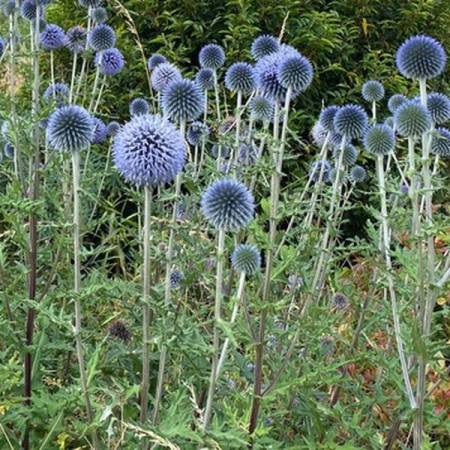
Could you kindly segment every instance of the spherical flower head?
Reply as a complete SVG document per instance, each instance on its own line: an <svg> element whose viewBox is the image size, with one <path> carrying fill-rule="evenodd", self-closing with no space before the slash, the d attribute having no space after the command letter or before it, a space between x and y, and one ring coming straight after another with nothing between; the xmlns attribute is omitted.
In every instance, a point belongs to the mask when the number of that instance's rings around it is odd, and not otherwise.
<svg viewBox="0 0 450 450"><path fill-rule="evenodd" d="M427 103L427 107L430 112L432 120L434 123L439 125L444 123L450 119L450 98L446 95L439 93L431 93L428 97Z"/></svg>
<svg viewBox="0 0 450 450"><path fill-rule="evenodd" d="M208 44L203 47L200 51L199 56L199 63L202 68L209 68L213 70L217 70L218 68L222 67L225 61L225 55L224 51L222 47L216 44Z"/></svg>
<svg viewBox="0 0 450 450"><path fill-rule="evenodd" d="M87 147L91 142L94 128L94 124L90 115L84 108L74 105L69 105L57 109L50 115L47 130L48 141L51 147L57 150L73 152L81 150Z"/></svg>
<svg viewBox="0 0 450 450"><path fill-rule="evenodd" d="M187 140L190 145L198 145L202 139L209 135L209 128L206 123L197 121L191 123L188 129L187 136Z"/></svg>
<svg viewBox="0 0 450 450"><path fill-rule="evenodd" d="M342 107L336 112L333 123L336 132L348 139L361 137L368 126L368 117L363 108L358 105L353 104L349 104Z"/></svg>
<svg viewBox="0 0 450 450"><path fill-rule="evenodd" d="M67 101L69 97L69 87L65 83L61 83L57 82L57 83L49 85L45 91L43 95L44 99L48 102L55 101L58 107L64 105Z"/></svg>
<svg viewBox="0 0 450 450"><path fill-rule="evenodd" d="M176 66L170 63L160 63L154 70L151 75L151 82L152 86L157 92L161 92L169 85L173 82L177 81L182 79L181 73Z"/></svg>
<svg viewBox="0 0 450 450"><path fill-rule="evenodd" d="M106 140L107 136L107 128L105 123L101 119L94 117L92 119L94 126L94 131L92 137L92 141L91 139L92 144L100 144L104 142Z"/></svg>
<svg viewBox="0 0 450 450"><path fill-rule="evenodd" d="M201 68L197 73L195 78L195 82L197 83L199 87L202 91L214 89L214 72L212 69L208 68Z"/></svg>
<svg viewBox="0 0 450 450"><path fill-rule="evenodd" d="M256 246L251 244L238 244L235 248L231 256L231 264L234 270L239 273L244 273L247 275L251 275L255 273L260 269L261 265L261 257L260 252Z"/></svg>
<svg viewBox="0 0 450 450"><path fill-rule="evenodd" d="M407 183L401 182L399 188L400 193L405 195L409 193L409 187Z"/></svg>
<svg viewBox="0 0 450 450"><path fill-rule="evenodd" d="M256 38L253 42L251 48L251 54L254 59L258 60L270 54L277 52L280 48L280 44L278 39L272 36L268 35L261 35Z"/></svg>
<svg viewBox="0 0 450 450"><path fill-rule="evenodd" d="M377 155L385 155L390 153L394 150L395 144L395 136L394 132L392 128L384 124L376 124L369 128L367 132L364 137L364 146L367 151L372 154Z"/></svg>
<svg viewBox="0 0 450 450"><path fill-rule="evenodd" d="M240 144L238 152L238 162L242 165L246 166L255 164L257 160L258 154L258 148L253 142L250 144L244 143Z"/></svg>
<svg viewBox="0 0 450 450"><path fill-rule="evenodd" d="M310 61L305 57L301 55L297 56L292 56L285 59L280 66L277 74L278 80L283 87L287 89L290 88L294 92L303 92L310 84L313 78L314 71Z"/></svg>
<svg viewBox="0 0 450 450"><path fill-rule="evenodd" d="M253 67L249 64L244 62L238 62L231 65L227 71L225 77L225 84L228 90L235 92L241 92L245 94L251 93L255 88L256 83L255 80L255 76Z"/></svg>
<svg viewBox="0 0 450 450"><path fill-rule="evenodd" d="M214 182L203 192L201 200L201 209L203 214L209 223L217 229L235 232L245 227L252 220L254 212L254 200L252 194L244 184L234 179L225 178Z"/></svg>
<svg viewBox="0 0 450 450"><path fill-rule="evenodd" d="M89 47L95 51L100 51L109 49L114 47L116 40L116 36L114 31L109 25L103 24L99 24L94 27L89 33L87 38Z"/></svg>
<svg viewBox="0 0 450 450"><path fill-rule="evenodd" d="M194 120L200 116L204 109L204 95L196 83L186 79L182 79L182 80L171 82L163 92L161 99L161 106L164 113L168 118L175 120L183 120L187 121Z"/></svg>
<svg viewBox="0 0 450 450"><path fill-rule="evenodd" d="M121 125L116 121L111 121L107 126L107 134L109 137L113 137L118 133L121 128Z"/></svg>
<svg viewBox="0 0 450 450"><path fill-rule="evenodd" d="M100 67L100 73L101 73L107 76L114 76L121 72L125 65L125 60L121 52L116 48L110 48L96 54L95 60L96 64Z"/></svg>
<svg viewBox="0 0 450 450"><path fill-rule="evenodd" d="M268 123L273 120L275 106L272 100L262 96L255 96L250 100L249 107L250 114L254 121L259 122Z"/></svg>
<svg viewBox="0 0 450 450"><path fill-rule="evenodd" d="M77 54L81 53L85 50L87 36L86 32L84 28L80 26L76 26L71 28L67 31L65 41L65 45L72 53Z"/></svg>
<svg viewBox="0 0 450 450"><path fill-rule="evenodd" d="M318 182L321 177L321 181L328 181L329 175L331 169L331 165L328 161L324 159L319 160L315 161L311 164L309 174L309 178L314 182Z"/></svg>
<svg viewBox="0 0 450 450"><path fill-rule="evenodd" d="M20 13L23 18L30 21L36 19L37 11L36 1L34 0L24 0L21 5L20 9ZM40 8L40 16L42 13L43 8Z"/></svg>
<svg viewBox="0 0 450 450"><path fill-rule="evenodd" d="M340 293L336 293L333 297L331 301L333 307L338 310L343 310L347 308L349 304L349 302L347 298L344 294Z"/></svg>
<svg viewBox="0 0 450 450"><path fill-rule="evenodd" d="M359 165L355 165L351 168L350 173L350 180L354 183L360 183L364 182L367 178L367 173L364 167L363 167Z"/></svg>
<svg viewBox="0 0 450 450"><path fill-rule="evenodd" d="M342 143L343 137L338 133L334 131L330 134L329 142L332 148L333 147L340 147Z"/></svg>
<svg viewBox="0 0 450 450"><path fill-rule="evenodd" d="M3 150L5 157L12 159L14 156L15 151L14 147L10 142L6 142L4 145Z"/></svg>
<svg viewBox="0 0 450 450"><path fill-rule="evenodd" d="M334 119L336 114L340 107L333 105L323 108L319 116L319 122L323 129L327 132L333 132L334 130Z"/></svg>
<svg viewBox="0 0 450 450"><path fill-rule="evenodd" d="M429 36L423 35L418 35L409 38L401 45L396 54L396 64L401 74L407 78L414 79L431 79L441 74L445 67L447 58L443 46L435 39Z"/></svg>
<svg viewBox="0 0 450 450"><path fill-rule="evenodd" d="M15 12L15 0L7 0L2 6L2 11L5 16L9 16L14 14L13 13Z"/></svg>
<svg viewBox="0 0 450 450"><path fill-rule="evenodd" d="M391 116L385 119L384 124L392 128L393 130L394 126L394 118Z"/></svg>
<svg viewBox="0 0 450 450"><path fill-rule="evenodd" d="M385 92L384 85L383 87L382 83L376 80L369 80L363 84L362 91L362 96L366 101L371 102L378 102L384 98Z"/></svg>
<svg viewBox="0 0 450 450"><path fill-rule="evenodd" d="M310 133L314 144L319 147L322 147L325 143L327 136L327 132L322 126L319 121L317 121L312 128Z"/></svg>
<svg viewBox="0 0 450 450"><path fill-rule="evenodd" d="M132 336L131 331L128 325L125 321L119 319L110 323L108 327L108 334L113 338L123 342L125 344L130 342Z"/></svg>
<svg viewBox="0 0 450 450"><path fill-rule="evenodd" d="M170 284L171 288L175 289L175 288L179 287L184 279L184 275L181 271L177 270L173 270L170 274Z"/></svg>
<svg viewBox="0 0 450 450"><path fill-rule="evenodd" d="M153 71L158 65L169 62L165 59L167 58L162 55L157 53L155 53L148 58L147 62L147 66L149 70L149 71Z"/></svg>
<svg viewBox="0 0 450 450"><path fill-rule="evenodd" d="M150 106L148 102L143 98L136 98L131 101L131 102L129 106L130 115L134 116L135 115L141 115L148 114L150 110Z"/></svg>
<svg viewBox="0 0 450 450"><path fill-rule="evenodd" d="M121 128L115 137L113 148L115 164L118 170L126 180L138 186L156 186L171 182L183 168L185 160L185 148L184 139L181 133L172 123L158 115L144 115L142 116L133 116L131 120Z"/></svg>
<svg viewBox="0 0 450 450"><path fill-rule="evenodd" d="M354 165L357 159L358 155L358 151L355 146L354 146L350 144L346 144L343 149L340 147L335 147L333 151L333 156L337 161L339 157L341 152L343 151L343 154L342 161L344 165L349 167Z"/></svg>
<svg viewBox="0 0 450 450"><path fill-rule="evenodd" d="M444 159L450 159L450 130L443 128L438 128L435 133L433 133L431 145L431 152L436 155Z"/></svg>
<svg viewBox="0 0 450 450"><path fill-rule="evenodd" d="M220 156L221 158L225 158L225 159L229 157L231 152L229 148L230 147L228 147L224 145L214 144L211 148L211 156L216 159ZM228 165L229 164L225 165L228 166Z"/></svg>
<svg viewBox="0 0 450 450"><path fill-rule="evenodd" d="M389 98L388 103L388 108L391 113L394 114L398 107L402 105L403 103L407 101L407 99L404 95L400 94L395 94Z"/></svg>
<svg viewBox="0 0 450 450"><path fill-rule="evenodd" d="M3 56L6 46L6 44L3 38L0 37L0 57Z"/></svg>
<svg viewBox="0 0 450 450"><path fill-rule="evenodd" d="M79 4L87 8L94 8L99 6L101 2L101 0L79 0Z"/></svg>
<svg viewBox="0 0 450 450"><path fill-rule="evenodd" d="M431 114L428 110L418 102L413 99L402 104L396 111L394 115L394 120L395 126L399 134L405 137L418 137L420 136L429 130L432 124Z"/></svg>
<svg viewBox="0 0 450 450"><path fill-rule="evenodd" d="M50 51L58 49L62 47L65 43L66 37L65 33L63 29L57 25L53 24L48 24L40 34L39 38L41 46L46 50L50 50Z"/></svg>
<svg viewBox="0 0 450 450"><path fill-rule="evenodd" d="M97 7L93 9L92 9L90 15L93 21L97 24L102 24L106 22L108 18L108 15L106 9L102 7Z"/></svg>

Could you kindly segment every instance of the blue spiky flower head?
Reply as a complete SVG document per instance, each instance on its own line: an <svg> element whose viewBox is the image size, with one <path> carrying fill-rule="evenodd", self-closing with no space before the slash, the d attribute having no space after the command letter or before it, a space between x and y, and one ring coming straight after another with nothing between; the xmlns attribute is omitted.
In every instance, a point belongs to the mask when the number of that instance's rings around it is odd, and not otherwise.
<svg viewBox="0 0 450 450"><path fill-rule="evenodd" d="M214 72L212 69L208 68L201 68L197 73L195 79L196 83L197 83L201 90L205 91L206 90L210 90L214 88Z"/></svg>
<svg viewBox="0 0 450 450"><path fill-rule="evenodd" d="M270 99L259 95L252 98L249 103L249 110L252 117L254 121L259 121L265 123L272 121L274 115L274 111L275 107L274 102Z"/></svg>
<svg viewBox="0 0 450 450"><path fill-rule="evenodd" d="M47 24L43 31L41 32L39 37L41 46L46 50L50 50L50 51L58 49L62 47L65 43L66 37L65 33L63 29L57 25L53 24Z"/></svg>
<svg viewBox="0 0 450 450"><path fill-rule="evenodd" d="M385 119L384 124L392 128L393 130L394 126L394 120L393 116L390 116Z"/></svg>
<svg viewBox="0 0 450 450"><path fill-rule="evenodd" d="M362 96L366 101L371 102L377 102L383 99L384 95L385 95L385 91L384 87L382 83L376 80L369 80L363 84L362 89Z"/></svg>
<svg viewBox="0 0 450 450"><path fill-rule="evenodd" d="M411 100L404 103L395 111L394 120L396 128L399 134L406 137L416 137L420 136L430 129L432 121L430 112L418 102L414 100Z"/></svg>
<svg viewBox="0 0 450 450"><path fill-rule="evenodd" d="M347 143L343 148L339 147L335 147L333 151L333 157L337 160L338 160L340 153L343 152L343 154L342 161L344 165L349 167L354 165L357 159L358 155L358 151L354 145Z"/></svg>
<svg viewBox="0 0 450 450"><path fill-rule="evenodd" d="M400 94L394 94L389 98L388 103L388 108L391 113L394 114L397 108L404 103L407 99L404 95Z"/></svg>
<svg viewBox="0 0 450 450"><path fill-rule="evenodd" d="M343 140L343 136L335 131L330 132L329 143L332 148L337 147L341 146Z"/></svg>
<svg viewBox="0 0 450 450"><path fill-rule="evenodd" d="M141 115L148 114L150 110L150 106L148 102L143 98L134 98L130 103L129 107L130 115L134 116L135 115Z"/></svg>
<svg viewBox="0 0 450 450"><path fill-rule="evenodd" d="M252 194L244 184L234 179L225 178L214 182L203 192L201 200L201 209L203 214L209 223L217 229L221 229L225 231L238 231L247 225L252 220L254 212L254 200Z"/></svg>
<svg viewBox="0 0 450 450"><path fill-rule="evenodd" d="M151 75L151 80L152 86L157 92L161 92L170 84L175 81L181 80L182 78L181 74L178 68L174 65L170 63L161 63L154 69Z"/></svg>
<svg viewBox="0 0 450 450"><path fill-rule="evenodd" d="M239 164L246 166L255 164L257 160L258 156L258 148L254 142L249 143L241 143L238 150L238 156L237 160Z"/></svg>
<svg viewBox="0 0 450 450"><path fill-rule="evenodd" d="M24 0L21 5L20 9L20 13L23 18L30 21L36 19L37 10L36 1L34 0ZM42 13L42 8L40 8L40 16Z"/></svg>
<svg viewBox="0 0 450 450"><path fill-rule="evenodd" d="M336 114L339 109L339 107L334 105L330 105L332 106L325 107L321 112L319 116L319 122L323 129L327 132L333 132L334 130L334 118Z"/></svg>
<svg viewBox="0 0 450 450"><path fill-rule="evenodd" d="M445 51L442 45L435 39L429 36L423 35L418 35L409 38L401 45L396 54L396 61L398 69L403 76L412 79L431 79L441 74L445 67L447 59Z"/></svg>
<svg viewBox="0 0 450 450"><path fill-rule="evenodd" d="M90 15L93 21L97 24L101 24L106 22L108 18L108 15L106 9L100 6L91 10L91 11Z"/></svg>
<svg viewBox="0 0 450 450"><path fill-rule="evenodd" d="M185 120L187 121L194 120L202 114L204 107L204 95L197 84L187 79L183 79L169 84L162 94L161 101L161 105L164 115L171 119Z"/></svg>
<svg viewBox="0 0 450 450"><path fill-rule="evenodd" d="M58 106L61 106L66 103L69 97L69 87L64 83L57 82L57 83L49 85L45 91L43 95L44 99L48 102L55 101Z"/></svg>
<svg viewBox="0 0 450 450"><path fill-rule="evenodd" d="M6 47L6 44L3 38L0 37L0 58L3 55Z"/></svg>
<svg viewBox="0 0 450 450"><path fill-rule="evenodd" d="M121 125L116 121L111 121L107 126L107 135L111 137L113 137L118 133L121 128Z"/></svg>
<svg viewBox="0 0 450 450"><path fill-rule="evenodd" d="M260 269L261 265L261 257L260 252L256 246L252 244L240 244L235 247L232 253L231 258L231 264L234 270L239 273L243 273L243 272L247 275L251 275L255 273Z"/></svg>
<svg viewBox="0 0 450 450"><path fill-rule="evenodd" d="M384 155L390 153L394 150L395 144L395 137L393 129L387 125L383 124L376 124L369 128L367 132L364 137L364 146L367 151L372 154L377 155Z"/></svg>
<svg viewBox="0 0 450 450"><path fill-rule="evenodd" d="M224 65L225 59L225 55L224 51L222 47L216 44L207 44L200 50L199 55L199 63L202 68L209 68L213 70L216 70Z"/></svg>
<svg viewBox="0 0 450 450"><path fill-rule="evenodd" d="M309 178L314 182L318 182L320 178L323 181L328 181L329 175L331 168L331 164L325 159L321 159L319 160L313 161L310 167L309 174Z"/></svg>
<svg viewBox="0 0 450 450"><path fill-rule="evenodd" d="M109 25L105 24L98 24L90 31L87 38L89 47L95 51L100 51L109 49L114 47L116 40L116 36L114 31Z"/></svg>
<svg viewBox="0 0 450 450"><path fill-rule="evenodd" d="M106 125L103 120L100 119L100 118L94 117L92 119L94 127L94 131L92 137L92 141L91 139L92 144L100 144L104 142L106 140L107 136L107 129Z"/></svg>
<svg viewBox="0 0 450 450"><path fill-rule="evenodd" d="M11 159L14 157L15 149L12 143L8 142L7 141L4 145L3 150L4 155L8 158L12 158Z"/></svg>
<svg viewBox="0 0 450 450"><path fill-rule="evenodd" d="M356 184L356 183L360 183L364 182L367 178L367 173L364 167L363 167L359 165L355 165L351 168L349 176L351 181Z"/></svg>
<svg viewBox="0 0 450 450"><path fill-rule="evenodd" d="M99 6L101 2L101 0L79 0L79 4L87 8L94 8Z"/></svg>
<svg viewBox="0 0 450 450"><path fill-rule="evenodd" d="M343 136L347 139L352 138L358 138L362 136L368 125L368 117L363 108L358 105L352 104L342 106L336 113L333 122L336 132Z"/></svg>
<svg viewBox="0 0 450 450"><path fill-rule="evenodd" d="M78 54L83 52L85 48L86 44L87 35L85 29L80 26L74 26L68 30L66 34L65 45L72 53Z"/></svg>
<svg viewBox="0 0 450 450"><path fill-rule="evenodd" d="M278 80L285 89L291 88L293 92L303 92L310 84L313 78L313 73L314 73L312 65L308 59L302 55L286 57L286 59L281 63L277 74Z"/></svg>
<svg viewBox="0 0 450 450"><path fill-rule="evenodd" d="M185 161L185 148L184 139L181 133L172 123L158 115L144 115L142 116L133 116L131 120L121 128L114 139L113 149L115 165L118 170L127 181L139 186L156 186L171 182L183 168Z"/></svg>
<svg viewBox="0 0 450 450"><path fill-rule="evenodd" d="M149 57L147 61L147 66L150 71L154 70L158 65L169 62L165 59L167 58L162 55L157 53L155 53Z"/></svg>
<svg viewBox="0 0 450 450"><path fill-rule="evenodd" d="M9 16L13 14L15 11L15 0L7 0L2 6L2 11L5 16Z"/></svg>
<svg viewBox="0 0 450 450"><path fill-rule="evenodd" d="M190 145L198 145L202 139L209 135L209 128L205 122L196 121L191 123L188 129L187 136L187 140Z"/></svg>
<svg viewBox="0 0 450 450"><path fill-rule="evenodd" d="M429 94L427 102L427 107L430 112L432 119L434 123L439 125L444 123L450 119L450 99L447 95L439 93L433 93Z"/></svg>
<svg viewBox="0 0 450 450"><path fill-rule="evenodd" d="M70 105L58 108L50 115L47 128L47 135L50 146L56 150L73 152L81 150L85 148L90 144L93 134L94 124L90 115L84 108L76 105Z"/></svg>
<svg viewBox="0 0 450 450"><path fill-rule="evenodd" d="M278 51L280 47L280 44L278 39L272 36L268 35L261 35L256 38L253 42L251 48L251 54L256 61L270 54Z"/></svg>
<svg viewBox="0 0 450 450"><path fill-rule="evenodd" d="M443 128L438 128L435 133L433 133L431 145L431 152L436 155L444 159L450 159L450 130Z"/></svg>
<svg viewBox="0 0 450 450"><path fill-rule="evenodd" d="M245 94L251 93L255 88L256 84L254 71L253 66L247 63L243 62L238 62L231 65L228 69L225 76L225 84L228 89L233 92L241 92Z"/></svg>
<svg viewBox="0 0 450 450"><path fill-rule="evenodd" d="M174 289L180 287L180 286L184 279L185 278L183 272L182 272L179 270L172 270L170 274L170 287Z"/></svg>
<svg viewBox="0 0 450 450"><path fill-rule="evenodd" d="M99 68L101 73L107 76L114 76L121 72L125 65L125 60L122 53L116 48L109 48L96 54L95 61Z"/></svg>
<svg viewBox="0 0 450 450"><path fill-rule="evenodd" d="M229 157L231 152L230 151L229 147L224 145L214 144L211 148L211 156L216 159L220 156L221 158L225 158L225 159Z"/></svg>
<svg viewBox="0 0 450 450"><path fill-rule="evenodd" d="M317 121L312 128L310 133L314 144L319 147L323 146L326 140L327 136L327 132L322 126L319 121Z"/></svg>

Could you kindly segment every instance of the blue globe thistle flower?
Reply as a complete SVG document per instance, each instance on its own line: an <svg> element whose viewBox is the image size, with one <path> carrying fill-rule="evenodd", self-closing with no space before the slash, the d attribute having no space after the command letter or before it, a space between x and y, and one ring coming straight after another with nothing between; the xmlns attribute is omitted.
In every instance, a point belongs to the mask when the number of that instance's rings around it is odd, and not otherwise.
<svg viewBox="0 0 450 450"><path fill-rule="evenodd" d="M74 26L68 30L66 34L65 45L72 53L77 54L82 53L86 46L87 35L85 29L80 26Z"/></svg>
<svg viewBox="0 0 450 450"><path fill-rule="evenodd" d="M401 182L399 188L400 193L405 195L409 193L409 187L407 183Z"/></svg>
<svg viewBox="0 0 450 450"><path fill-rule="evenodd" d="M349 104L342 107L336 112L333 123L336 131L347 139L350 138L360 138L368 126L368 117L363 108L358 105L353 104Z"/></svg>
<svg viewBox="0 0 450 450"><path fill-rule="evenodd" d="M401 45L396 54L396 64L401 74L407 78L414 79L431 79L441 74L445 67L447 58L443 46L435 39L429 36L423 35L418 35L409 38Z"/></svg>
<svg viewBox="0 0 450 450"><path fill-rule="evenodd" d="M79 4L87 8L94 8L99 6L101 2L101 0L79 0Z"/></svg>
<svg viewBox="0 0 450 450"><path fill-rule="evenodd" d="M397 109L394 115L394 120L396 128L400 135L407 137L417 137L429 130L432 124L432 120L430 112L418 102L413 100L411 100L404 103L399 107Z"/></svg>
<svg viewBox="0 0 450 450"><path fill-rule="evenodd" d="M107 76L114 76L121 72L125 65L125 60L121 52L116 48L110 48L96 54L95 62L99 67L101 73Z"/></svg>
<svg viewBox="0 0 450 450"><path fill-rule="evenodd" d="M157 53L155 53L148 58L147 62L147 66L150 71L154 70L158 65L169 62L165 59L167 58L162 55Z"/></svg>
<svg viewBox="0 0 450 450"><path fill-rule="evenodd" d="M6 44L3 38L0 37L0 58L3 55L6 47Z"/></svg>
<svg viewBox="0 0 450 450"><path fill-rule="evenodd" d="M391 116L385 119L384 124L392 128L393 130L394 126L394 118Z"/></svg>
<svg viewBox="0 0 450 450"><path fill-rule="evenodd" d="M156 186L171 182L183 168L185 161L185 145L183 136L177 128L167 120L158 115L145 115L143 116L133 116L131 120L121 128L115 137L113 148L115 164L118 170L126 180L138 186Z"/></svg>
<svg viewBox="0 0 450 450"><path fill-rule="evenodd" d="M260 121L264 123L267 123L273 120L275 106L272 100L262 96L255 96L250 100L249 105L249 109L252 119L257 122Z"/></svg>
<svg viewBox="0 0 450 450"><path fill-rule="evenodd" d="M254 71L253 67L249 64L244 62L238 62L231 65L228 69L225 76L225 84L228 90L235 92L241 92L245 94L251 93L255 88L256 84Z"/></svg>
<svg viewBox="0 0 450 450"><path fill-rule="evenodd" d="M359 165L355 165L351 168L350 173L350 180L354 183L360 183L364 182L367 178L367 173L364 167L363 167Z"/></svg>
<svg viewBox="0 0 450 450"><path fill-rule="evenodd" d="M391 113L394 114L397 108L407 101L407 99L404 95L400 94L393 94L388 101L388 108Z"/></svg>
<svg viewBox="0 0 450 450"><path fill-rule="evenodd" d="M63 106L57 109L50 115L47 130L48 141L51 147L57 150L74 152L86 148L91 142L94 129L94 124L90 115L83 107L73 105Z"/></svg>
<svg viewBox="0 0 450 450"><path fill-rule="evenodd" d="M117 340L121 341L125 344L129 343L132 337L132 333L129 326L125 321L119 319L111 322L108 326L108 334L113 338Z"/></svg>
<svg viewBox="0 0 450 450"><path fill-rule="evenodd" d="M280 44L278 39L272 36L268 35L261 35L256 38L253 42L251 48L251 54L256 61L270 54L277 52L280 48Z"/></svg>
<svg viewBox="0 0 450 450"><path fill-rule="evenodd" d="M446 95L439 93L431 93L428 97L427 103L427 107L430 112L432 119L434 123L439 125L449 120L450 118L450 98Z"/></svg>
<svg viewBox="0 0 450 450"><path fill-rule="evenodd" d="M2 122L1 129L1 134L3 138L3 139L8 140L9 138L9 125L7 121L6 120Z"/></svg>
<svg viewBox="0 0 450 450"><path fill-rule="evenodd" d="M223 66L225 59L225 55L224 51L222 47L216 44L207 44L200 50L199 55L199 63L202 68L209 68L215 70Z"/></svg>
<svg viewBox="0 0 450 450"><path fill-rule="evenodd" d="M341 144L343 139L342 135L334 131L330 134L329 142L332 147L339 147Z"/></svg>
<svg viewBox="0 0 450 450"><path fill-rule="evenodd" d="M377 155L384 155L389 153L393 151L395 147L395 137L394 132L392 128L384 124L377 124L370 127L368 131L364 137L364 146L367 151L372 154Z"/></svg>
<svg viewBox="0 0 450 450"><path fill-rule="evenodd" d="M177 270L173 270L170 274L170 284L171 288L175 289L175 288L179 287L184 279L184 275L181 271Z"/></svg>
<svg viewBox="0 0 450 450"><path fill-rule="evenodd" d="M362 89L362 96L366 101L371 102L377 102L383 99L385 94L385 90L383 84L376 80L369 80L363 84Z"/></svg>
<svg viewBox="0 0 450 450"><path fill-rule="evenodd" d="M194 146L199 144L203 138L209 135L209 128L206 123L201 122L197 121L192 123L191 123L188 129L187 136L187 140L189 144Z"/></svg>
<svg viewBox="0 0 450 450"><path fill-rule="evenodd" d="M108 15L106 9L102 7L95 7L97 8L91 10L91 15L90 13L91 18L94 22L98 24L102 24L106 22L108 18Z"/></svg>
<svg viewBox="0 0 450 450"><path fill-rule="evenodd" d="M21 5L20 9L20 13L23 18L30 21L36 19L37 9L37 8L35 0L24 0ZM42 13L42 8L40 8L40 16Z"/></svg>
<svg viewBox="0 0 450 450"><path fill-rule="evenodd" d="M357 159L358 155L358 151L355 146L352 145L347 143L344 147L343 150L339 147L335 147L333 151L333 156L337 161L341 152L342 151L343 151L343 157L342 161L344 165L349 167L354 165Z"/></svg>
<svg viewBox="0 0 450 450"><path fill-rule="evenodd" d="M339 107L334 105L330 105L332 106L325 107L321 112L319 116L319 122L323 129L327 132L333 132L334 130L334 119L336 114L339 109Z"/></svg>
<svg viewBox="0 0 450 450"><path fill-rule="evenodd" d="M312 128L310 133L314 144L319 147L322 147L324 144L328 133L327 132L322 126L319 121L317 121Z"/></svg>
<svg viewBox="0 0 450 450"><path fill-rule="evenodd" d="M143 98L134 98L130 103L129 107L130 115L134 116L135 115L141 115L148 114L150 110L150 106L148 102Z"/></svg>
<svg viewBox="0 0 450 450"><path fill-rule="evenodd" d="M15 11L15 0L7 0L2 6L2 11L5 16L9 16L13 14Z"/></svg>
<svg viewBox="0 0 450 450"><path fill-rule="evenodd" d="M261 257L260 252L256 246L251 244L240 244L235 247L232 253L231 258L231 264L234 270L239 273L243 272L247 275L251 275L255 273L260 269L261 265Z"/></svg>
<svg viewBox="0 0 450 450"><path fill-rule="evenodd" d="M58 106L61 106L66 103L69 97L69 87L64 83L57 82L57 83L49 85L45 91L43 95L44 99L48 102L55 101Z"/></svg>
<svg viewBox="0 0 450 450"><path fill-rule="evenodd" d="M91 142L93 143L91 144L100 144L104 142L106 140L107 136L107 128L104 122L99 118L93 117L92 120L93 121L94 129Z"/></svg>
<svg viewBox="0 0 450 450"><path fill-rule="evenodd" d="M344 294L340 293L335 293L331 300L331 303L334 308L338 310L342 310L346 309L349 305L349 301L347 297ZM359 167L361 166L356 166Z"/></svg>
<svg viewBox="0 0 450 450"><path fill-rule="evenodd" d="M100 51L109 49L114 47L116 40L116 36L114 31L109 25L103 24L99 24L94 27L89 33L87 38L89 47L95 51Z"/></svg>
<svg viewBox="0 0 450 450"><path fill-rule="evenodd" d="M13 145L9 142L7 142L4 144L3 151L5 156L12 159L14 157L15 149Z"/></svg>
<svg viewBox="0 0 450 450"><path fill-rule="evenodd" d="M301 55L297 56L291 56L282 61L277 74L278 80L285 89L291 88L293 92L303 92L309 86L312 81L314 72L311 63L306 57Z"/></svg>
<svg viewBox="0 0 450 450"><path fill-rule="evenodd" d="M171 83L182 79L181 73L176 66L170 63L160 63L154 70L151 75L151 80L152 86L157 92L161 92Z"/></svg>
<svg viewBox="0 0 450 450"><path fill-rule="evenodd" d="M197 83L199 87L202 91L214 89L214 72L212 69L208 68L201 68L197 73L195 78L195 82Z"/></svg>
<svg viewBox="0 0 450 450"><path fill-rule="evenodd" d="M221 158L227 159L230 155L231 151L230 151L229 147L228 147L224 145L214 144L211 148L211 155L214 159L218 158L220 153Z"/></svg>
<svg viewBox="0 0 450 450"><path fill-rule="evenodd" d="M431 152L436 155L444 159L450 158L450 130L443 128L438 128L435 133L433 133L431 145Z"/></svg>
<svg viewBox="0 0 450 450"><path fill-rule="evenodd" d="M255 164L258 156L258 148L253 142L250 144L244 143L240 144L238 152L238 162L242 165L246 166Z"/></svg>
<svg viewBox="0 0 450 450"><path fill-rule="evenodd" d="M107 135L111 137L113 137L118 133L121 128L121 125L116 121L111 121L107 126Z"/></svg>
<svg viewBox="0 0 450 450"><path fill-rule="evenodd" d="M252 195L246 186L237 180L224 178L214 182L203 192L201 200L201 209L203 214L209 223L217 229L221 229L225 231L238 231L247 225L252 220L254 212L254 200Z"/></svg>
<svg viewBox="0 0 450 450"><path fill-rule="evenodd" d="M63 29L57 25L53 24L48 24L40 34L39 38L41 46L46 50L50 50L50 51L58 49L64 45L66 40L66 36Z"/></svg>
<svg viewBox="0 0 450 450"><path fill-rule="evenodd" d="M318 182L320 177L320 173L322 172L322 181L328 182L329 174L331 169L331 165L328 161L324 159L320 159L312 162L310 166L309 174L309 178L314 182Z"/></svg>
<svg viewBox="0 0 450 450"><path fill-rule="evenodd" d="M187 121L194 120L200 116L204 109L204 95L197 84L187 79L184 79L172 82L162 93L161 102L161 106L165 116L171 119L178 120L185 120Z"/></svg>

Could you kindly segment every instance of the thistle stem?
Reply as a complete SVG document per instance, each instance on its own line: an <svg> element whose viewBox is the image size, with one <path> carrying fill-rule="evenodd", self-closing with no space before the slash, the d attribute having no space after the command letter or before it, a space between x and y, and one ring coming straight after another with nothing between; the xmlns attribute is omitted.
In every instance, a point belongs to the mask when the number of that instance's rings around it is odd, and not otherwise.
<svg viewBox="0 0 450 450"><path fill-rule="evenodd" d="M75 79L76 75L77 59L77 54L78 53L74 52L73 57L72 67L71 78L70 88L69 95L69 104L72 104L74 87Z"/></svg>
<svg viewBox="0 0 450 450"><path fill-rule="evenodd" d="M220 124L221 120L220 102L219 91L218 83L217 72L215 69L213 72L214 85L215 99L216 105L217 119Z"/></svg>

